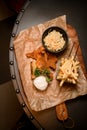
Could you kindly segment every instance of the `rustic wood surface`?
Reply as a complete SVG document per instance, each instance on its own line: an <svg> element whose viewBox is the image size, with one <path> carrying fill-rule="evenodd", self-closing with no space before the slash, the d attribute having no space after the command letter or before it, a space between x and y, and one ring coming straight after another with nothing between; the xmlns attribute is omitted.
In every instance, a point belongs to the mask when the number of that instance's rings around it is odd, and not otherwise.
<svg viewBox="0 0 87 130"><path fill-rule="evenodd" d="M70 25L67 25L67 32L69 36L73 42L75 46L76 49L79 45L79 47L77 52L77 56L81 66L84 74L87 79L86 67L85 66L83 57L82 52L80 45L80 44L77 32L75 28ZM67 107L65 102L63 103L62 103L56 106L56 111L57 117L59 120L63 120L62 121L67 119L68 117L68 112Z"/></svg>

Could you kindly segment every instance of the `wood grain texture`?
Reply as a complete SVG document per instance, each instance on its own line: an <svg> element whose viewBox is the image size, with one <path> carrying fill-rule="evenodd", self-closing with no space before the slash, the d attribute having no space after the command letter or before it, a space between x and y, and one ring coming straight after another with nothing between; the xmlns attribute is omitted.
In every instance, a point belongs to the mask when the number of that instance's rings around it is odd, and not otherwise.
<svg viewBox="0 0 87 130"><path fill-rule="evenodd" d="M77 51L77 56L81 66L84 74L87 79L87 75L86 68L85 66L83 57L82 52L79 41L78 35L75 28L70 25L67 25L67 31L68 35L71 39L74 44L74 47L79 49ZM65 102L62 103L56 106L56 110L57 118L62 121L67 119L68 117L68 112L67 107Z"/></svg>

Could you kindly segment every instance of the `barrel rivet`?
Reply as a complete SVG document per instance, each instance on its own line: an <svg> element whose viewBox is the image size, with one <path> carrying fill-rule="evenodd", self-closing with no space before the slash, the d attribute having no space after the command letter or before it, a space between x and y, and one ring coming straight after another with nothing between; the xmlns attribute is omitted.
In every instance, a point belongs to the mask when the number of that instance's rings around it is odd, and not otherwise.
<svg viewBox="0 0 87 130"><path fill-rule="evenodd" d="M30 119L31 120L35 119L34 118L31 114Z"/></svg>
<svg viewBox="0 0 87 130"><path fill-rule="evenodd" d="M25 103L22 103L22 107L25 107L26 106Z"/></svg>
<svg viewBox="0 0 87 130"><path fill-rule="evenodd" d="M15 35L16 34L12 33L12 37L15 37Z"/></svg>
<svg viewBox="0 0 87 130"><path fill-rule="evenodd" d="M24 12L26 10L22 9L21 12Z"/></svg>
<svg viewBox="0 0 87 130"><path fill-rule="evenodd" d="M12 75L11 78L14 79L17 77L14 75Z"/></svg>
<svg viewBox="0 0 87 130"><path fill-rule="evenodd" d="M12 65L15 63L12 61L10 61L9 64Z"/></svg>
<svg viewBox="0 0 87 130"><path fill-rule="evenodd" d="M21 92L20 91L19 89L16 89L16 92L17 94Z"/></svg>
<svg viewBox="0 0 87 130"><path fill-rule="evenodd" d="M14 47L11 47L9 48L11 52L12 51L14 50Z"/></svg>
<svg viewBox="0 0 87 130"><path fill-rule="evenodd" d="M16 20L16 24L19 24L19 20Z"/></svg>

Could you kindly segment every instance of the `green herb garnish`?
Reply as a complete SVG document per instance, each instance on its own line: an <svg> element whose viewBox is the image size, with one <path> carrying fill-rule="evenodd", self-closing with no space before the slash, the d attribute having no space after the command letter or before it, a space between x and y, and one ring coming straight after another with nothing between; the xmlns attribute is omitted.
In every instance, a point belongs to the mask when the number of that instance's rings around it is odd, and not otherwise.
<svg viewBox="0 0 87 130"><path fill-rule="evenodd" d="M42 74L45 76L49 76L50 75L50 71L48 69L44 69L43 71L42 69Z"/></svg>
<svg viewBox="0 0 87 130"><path fill-rule="evenodd" d="M42 73L40 69L36 68L34 72L34 74L36 77L41 75Z"/></svg>
<svg viewBox="0 0 87 130"><path fill-rule="evenodd" d="M45 68L46 69L42 69L36 68L34 72L34 75L37 77L41 75L45 76L48 83L52 80L50 77L50 71L49 70Z"/></svg>
<svg viewBox="0 0 87 130"><path fill-rule="evenodd" d="M48 83L53 80L49 77L46 77L46 80Z"/></svg>

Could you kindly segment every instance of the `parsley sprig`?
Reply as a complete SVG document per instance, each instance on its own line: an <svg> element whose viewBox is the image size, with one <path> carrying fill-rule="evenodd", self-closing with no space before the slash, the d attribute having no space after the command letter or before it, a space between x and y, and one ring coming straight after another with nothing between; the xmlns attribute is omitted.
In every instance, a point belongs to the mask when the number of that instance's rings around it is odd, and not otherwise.
<svg viewBox="0 0 87 130"><path fill-rule="evenodd" d="M49 82L53 79L50 78L50 71L46 68L42 69L36 68L34 72L34 75L37 77L41 75L45 76L47 81L48 82Z"/></svg>

